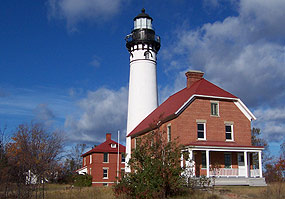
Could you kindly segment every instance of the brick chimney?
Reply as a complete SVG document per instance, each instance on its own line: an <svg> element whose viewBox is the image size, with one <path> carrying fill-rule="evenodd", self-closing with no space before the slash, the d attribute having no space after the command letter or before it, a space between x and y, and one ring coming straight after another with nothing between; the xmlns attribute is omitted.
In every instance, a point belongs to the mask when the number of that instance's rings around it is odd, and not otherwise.
<svg viewBox="0 0 285 199"><path fill-rule="evenodd" d="M106 141L109 140L111 140L111 133L106 133Z"/></svg>
<svg viewBox="0 0 285 199"><path fill-rule="evenodd" d="M185 74L187 78L187 88L188 88L194 84L192 83L194 83L199 80L203 78L204 72L195 70L189 70L189 71L185 73Z"/></svg>

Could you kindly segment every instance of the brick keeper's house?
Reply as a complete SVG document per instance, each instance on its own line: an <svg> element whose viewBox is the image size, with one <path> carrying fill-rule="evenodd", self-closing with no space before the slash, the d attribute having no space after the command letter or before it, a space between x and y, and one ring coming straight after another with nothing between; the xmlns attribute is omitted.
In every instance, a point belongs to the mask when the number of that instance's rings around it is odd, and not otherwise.
<svg viewBox="0 0 285 199"><path fill-rule="evenodd" d="M208 177L217 176L216 185L266 185L262 173L262 158L261 158L263 147L252 146L251 139L251 121L257 119L239 98L215 85L203 78L204 73L200 71L190 71L186 73L187 81L187 87L183 89L171 96L144 119L134 130L129 133L127 137L131 137L131 148L135 147L137 138L148 133L158 127L149 127L155 120L161 131L167 132L165 135L168 141L174 138L178 137L178 142L186 147L183 149L189 151L191 161L185 161L181 156L181 166L190 166L192 175L197 177L204 175ZM253 165L252 154L256 154L258 158L257 164ZM219 165L217 169L213 169L213 165Z"/></svg>
<svg viewBox="0 0 285 199"><path fill-rule="evenodd" d="M125 146L119 144L111 139L111 134L107 133L106 136L106 141L95 147L86 153L82 154L83 160L83 167L76 171L77 173L82 174L88 174L92 176L92 186L106 186L113 185L117 180L121 178L121 176L124 172L125 166L125 150L126 152ZM118 161L119 158L119 163Z"/></svg>

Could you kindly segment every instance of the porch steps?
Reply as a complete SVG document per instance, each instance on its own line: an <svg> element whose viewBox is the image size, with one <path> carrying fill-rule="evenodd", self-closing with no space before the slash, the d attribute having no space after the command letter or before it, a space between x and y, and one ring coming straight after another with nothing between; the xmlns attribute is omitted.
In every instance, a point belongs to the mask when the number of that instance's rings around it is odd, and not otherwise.
<svg viewBox="0 0 285 199"><path fill-rule="evenodd" d="M216 186L267 186L264 178L245 178L237 177L239 178L232 177L226 178L226 177L224 178L216 178L215 183Z"/></svg>
<svg viewBox="0 0 285 199"><path fill-rule="evenodd" d="M265 178L249 178L249 186L267 186L266 181L265 183Z"/></svg>

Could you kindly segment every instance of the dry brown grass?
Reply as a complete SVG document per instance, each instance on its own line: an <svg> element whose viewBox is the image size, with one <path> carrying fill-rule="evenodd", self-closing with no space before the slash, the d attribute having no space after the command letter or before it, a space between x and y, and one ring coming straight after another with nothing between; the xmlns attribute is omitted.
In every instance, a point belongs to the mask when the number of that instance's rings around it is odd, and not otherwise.
<svg viewBox="0 0 285 199"><path fill-rule="evenodd" d="M276 184L271 184L266 187L258 187L238 186L234 186L216 187L213 195L211 191L207 191L199 190L194 192L190 192L184 196L175 197L175 199L237 199L285 199L285 183L274 183ZM69 185L50 184L46 186L46 199L114 199L116 198L113 193L112 187L91 187L81 188L75 187L71 190ZM122 195L119 199L125 199Z"/></svg>
<svg viewBox="0 0 285 199"><path fill-rule="evenodd" d="M259 187L239 186L233 186L217 187L216 190L222 198L226 199L230 199L234 198L239 199L285 199L285 183L273 183L271 184L270 184L266 187Z"/></svg>
<svg viewBox="0 0 285 199"><path fill-rule="evenodd" d="M49 199L114 199L116 198L113 193L113 191L111 187L90 187L80 188L76 187L72 188L68 185L56 185L52 184L47 186L46 197L44 198Z"/></svg>

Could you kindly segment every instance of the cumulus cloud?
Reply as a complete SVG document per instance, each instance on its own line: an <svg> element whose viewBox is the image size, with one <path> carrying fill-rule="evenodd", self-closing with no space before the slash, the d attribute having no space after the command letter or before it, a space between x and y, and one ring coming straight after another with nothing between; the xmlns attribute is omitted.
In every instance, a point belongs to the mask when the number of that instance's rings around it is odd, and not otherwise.
<svg viewBox="0 0 285 199"><path fill-rule="evenodd" d="M253 124L256 126L260 128L261 128L262 132L267 139L273 141L279 142L281 140L280 138L284 137L285 133L285 106L278 106L280 107L270 108L259 108L254 111L254 113L258 118L258 120Z"/></svg>
<svg viewBox="0 0 285 199"><path fill-rule="evenodd" d="M230 16L221 21L206 24L195 30L185 29L180 29L177 34L177 42L170 47L168 54L175 54L170 60L178 65L187 63L186 67L190 69L204 70L206 78L241 98L251 109L256 109L265 105L273 107L284 103L281 98L285 96L285 28L285 17L284 13L285 7L285 1L281 0L275 0L271 1L263 0L241 0L239 5L238 16ZM266 131L275 135L281 129L280 125L275 125L275 129L269 128ZM175 82L183 82L184 84L180 84L176 83L176 85L185 85L185 78L179 75ZM259 121L266 121L266 119L261 117ZM170 70L178 70L171 66ZM272 125L272 122L267 124Z"/></svg>
<svg viewBox="0 0 285 199"><path fill-rule="evenodd" d="M77 119L71 116L67 117L65 122L65 126L68 130L70 140L86 142L97 142L99 143L104 141L106 133L116 133L119 129L121 132L121 138L125 138L126 129L127 107L127 88L123 87L117 91L104 88L102 88L95 91L89 91L86 98L80 100L78 104L83 113Z"/></svg>
<svg viewBox="0 0 285 199"><path fill-rule="evenodd" d="M106 20L112 17L118 13L123 3L128 0L48 0L48 4L47 2L49 12L48 13L49 18L56 18L63 19L66 21L68 29L72 31L76 31L76 25L81 22L86 20L90 21L99 22L102 20Z"/></svg>

